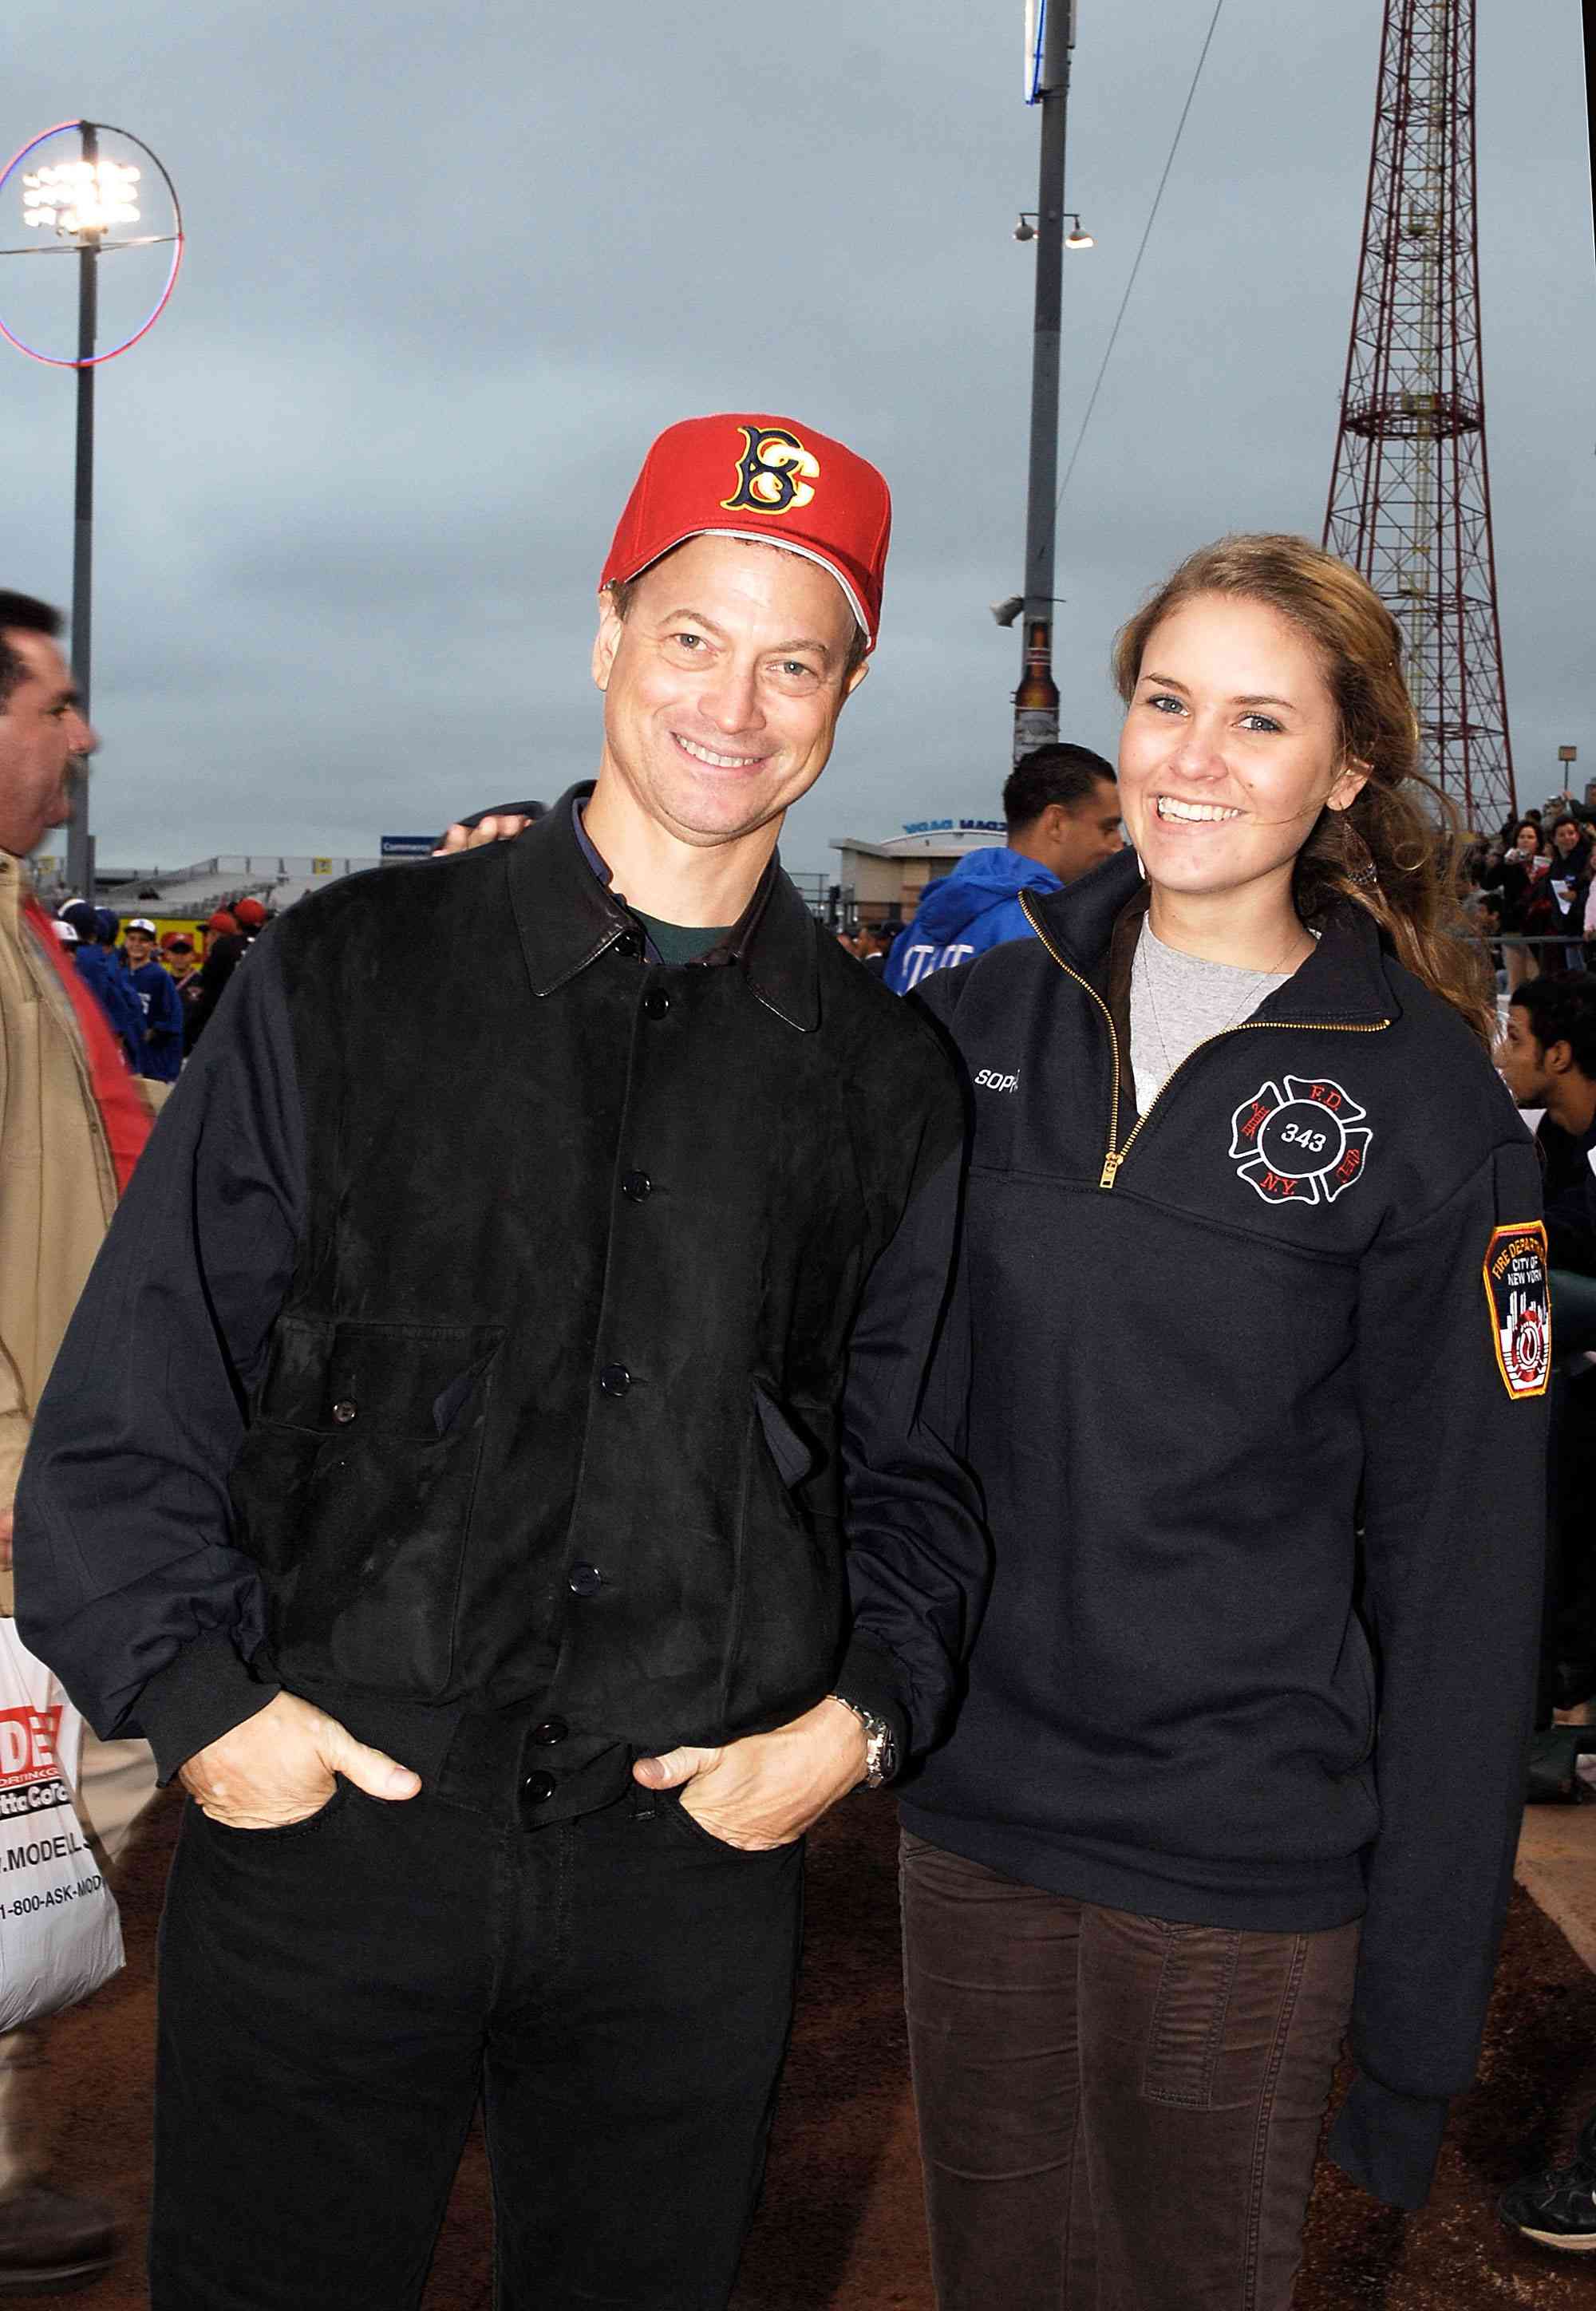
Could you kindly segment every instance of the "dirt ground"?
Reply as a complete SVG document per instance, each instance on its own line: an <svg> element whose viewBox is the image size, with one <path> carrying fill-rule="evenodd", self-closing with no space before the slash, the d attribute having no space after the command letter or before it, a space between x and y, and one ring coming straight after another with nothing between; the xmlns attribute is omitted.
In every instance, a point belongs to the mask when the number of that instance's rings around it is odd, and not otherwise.
<svg viewBox="0 0 1596 2311"><path fill-rule="evenodd" d="M842 1807L812 1842L805 1986L762 2209L745 2263L736 2311L933 2311L905 2071L895 1924L895 1827L891 1807L864 1792ZM1326 2166L1318 2176L1295 2311L1592 2311L1592 2260L1538 2250L1501 2229L1492 2211L1496 2193L1519 2173L1562 2152L1596 2095L1596 1979L1524 1893L1515 1892L1478 2085L1456 2108L1432 2203L1409 2218L1374 2206ZM56 2027L55 2080L57 2175L109 2195L126 2221L129 2250L120 2268L79 2298L87 2311L133 2311L147 2303L140 2263L149 2150L155 1930L178 1808L171 1797L157 1801L124 1861L121 1890L129 1965L118 1980ZM492 2311L488 2183L479 2141L474 2137L462 2167L426 2298L427 2311Z"/></svg>

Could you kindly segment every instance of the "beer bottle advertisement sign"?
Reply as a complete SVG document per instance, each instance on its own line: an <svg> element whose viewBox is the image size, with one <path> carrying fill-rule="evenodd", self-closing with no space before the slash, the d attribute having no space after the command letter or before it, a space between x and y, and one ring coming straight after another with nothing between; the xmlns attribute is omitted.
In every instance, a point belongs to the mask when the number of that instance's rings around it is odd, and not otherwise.
<svg viewBox="0 0 1596 2311"><path fill-rule="evenodd" d="M1014 759L1016 763L1035 747L1058 741L1060 693L1051 674L1051 636L1049 625L1041 620L1032 622L1027 630L1025 671L1015 696Z"/></svg>

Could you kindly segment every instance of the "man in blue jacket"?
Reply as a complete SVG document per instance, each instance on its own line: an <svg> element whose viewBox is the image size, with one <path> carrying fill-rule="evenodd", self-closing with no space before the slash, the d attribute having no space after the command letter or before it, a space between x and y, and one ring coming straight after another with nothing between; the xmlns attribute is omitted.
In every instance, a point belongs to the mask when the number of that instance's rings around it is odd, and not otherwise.
<svg viewBox="0 0 1596 2311"><path fill-rule="evenodd" d="M909 993L929 972L956 964L1002 942L1033 935L1018 900L1023 890L1053 894L1121 848L1120 809L1114 770L1103 758L1084 746L1060 743L1033 749L1012 772L1003 790L1007 845L972 851L925 894L916 918L894 946L885 971L886 984L894 992Z"/></svg>
<svg viewBox="0 0 1596 2311"><path fill-rule="evenodd" d="M79 937L74 955L79 973L91 984L119 1042L130 1067L135 1074L144 1072L144 1013L115 949L120 925L113 911L98 909L87 901L74 901L60 909L61 919L70 923Z"/></svg>
<svg viewBox="0 0 1596 2311"><path fill-rule="evenodd" d="M130 920L126 931L126 980L143 1013L144 1076L149 1079L170 1085L177 1080L182 1066L184 1041L184 1010L177 985L164 965L158 961L155 926L148 918Z"/></svg>

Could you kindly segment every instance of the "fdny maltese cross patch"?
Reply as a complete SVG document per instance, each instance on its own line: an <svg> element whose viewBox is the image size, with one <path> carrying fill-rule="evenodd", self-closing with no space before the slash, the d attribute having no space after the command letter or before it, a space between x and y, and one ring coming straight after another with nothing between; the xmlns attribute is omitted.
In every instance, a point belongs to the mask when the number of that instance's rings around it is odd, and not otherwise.
<svg viewBox="0 0 1596 2311"><path fill-rule="evenodd" d="M1547 1389L1550 1363L1550 1313L1547 1234L1543 1222L1533 1222L1496 1226L1488 1242L1483 1269L1497 1365L1510 1398L1539 1397Z"/></svg>
<svg viewBox="0 0 1596 2311"><path fill-rule="evenodd" d="M1362 1175L1373 1131L1364 1121L1365 1112L1341 1086L1329 1079L1285 1077L1282 1087L1269 1080L1234 1112L1230 1154L1241 1174L1267 1203L1333 1203Z"/></svg>

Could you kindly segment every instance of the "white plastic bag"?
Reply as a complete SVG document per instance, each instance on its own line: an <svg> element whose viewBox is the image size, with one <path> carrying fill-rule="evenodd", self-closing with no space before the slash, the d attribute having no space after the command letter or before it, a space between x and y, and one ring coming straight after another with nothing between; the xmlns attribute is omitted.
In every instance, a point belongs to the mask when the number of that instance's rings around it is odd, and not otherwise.
<svg viewBox="0 0 1596 2311"><path fill-rule="evenodd" d="M0 2032L9 2031L79 2001L107 1981L124 1963L119 1914L74 1810L73 1798L82 1746L83 1721L50 1670L22 1645L12 1618L0 1618Z"/></svg>

